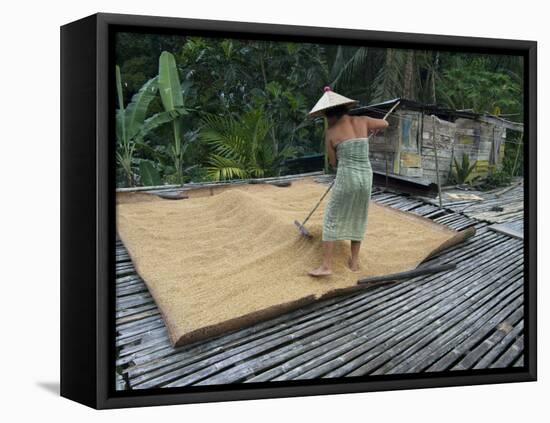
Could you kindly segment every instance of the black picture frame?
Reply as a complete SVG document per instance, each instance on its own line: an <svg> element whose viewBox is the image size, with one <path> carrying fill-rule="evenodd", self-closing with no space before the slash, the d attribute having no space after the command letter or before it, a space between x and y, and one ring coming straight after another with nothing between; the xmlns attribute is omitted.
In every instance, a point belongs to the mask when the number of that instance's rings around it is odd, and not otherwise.
<svg viewBox="0 0 550 423"><path fill-rule="evenodd" d="M537 375L536 336L536 294L537 290L536 257L537 224L536 218L537 62L537 44L533 41L465 37L237 22L99 13L68 24L61 27L61 396L98 409L218 401L407 389L511 382L534 381ZM350 44L363 43L384 47L419 48L522 55L525 59L525 112L524 155L526 162L525 187L525 213L527 217L525 228L525 362L523 368L489 371L388 377L370 377L366 380L341 380L308 381L296 383L273 383L225 385L192 390L174 388L127 392L114 390L113 314L114 242L115 225L114 208L114 188L113 119L115 107L113 99L114 73L109 71L112 66L113 51L111 38L114 31L127 30L174 34L187 33L221 36Z"/></svg>

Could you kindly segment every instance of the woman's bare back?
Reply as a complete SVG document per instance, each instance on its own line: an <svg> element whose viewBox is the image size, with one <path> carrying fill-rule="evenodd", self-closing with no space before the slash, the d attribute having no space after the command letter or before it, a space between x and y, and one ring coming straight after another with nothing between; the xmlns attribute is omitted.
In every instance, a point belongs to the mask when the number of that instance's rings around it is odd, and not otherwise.
<svg viewBox="0 0 550 423"><path fill-rule="evenodd" d="M362 138L367 138L370 132L374 130L386 128L388 126L387 121L363 116L354 116L344 115L333 125L328 128L326 134L327 139L333 147L349 139Z"/></svg>

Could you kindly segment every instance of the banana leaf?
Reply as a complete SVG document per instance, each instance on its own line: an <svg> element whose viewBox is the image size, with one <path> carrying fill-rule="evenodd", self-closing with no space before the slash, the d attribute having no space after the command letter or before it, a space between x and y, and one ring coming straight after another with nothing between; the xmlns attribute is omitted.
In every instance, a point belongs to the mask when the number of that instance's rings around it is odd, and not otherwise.
<svg viewBox="0 0 550 423"><path fill-rule="evenodd" d="M140 130L135 136L136 142L142 142L149 132L164 124L172 122L176 118L181 115L176 111L172 111L170 112L161 112L154 115L145 120L141 126Z"/></svg>
<svg viewBox="0 0 550 423"><path fill-rule="evenodd" d="M124 121L124 111L120 109L116 109L116 139L119 146L125 144L125 137L126 135Z"/></svg>
<svg viewBox="0 0 550 423"><path fill-rule="evenodd" d="M162 181L159 173L150 161L145 160L141 160L139 164L140 178L143 186L156 186L161 185Z"/></svg>
<svg viewBox="0 0 550 423"><path fill-rule="evenodd" d="M116 79L117 93L119 108L117 111L116 118L117 139L124 144L127 141L125 119L125 112L123 96L121 77L120 71L120 67L117 65L115 69L116 71Z"/></svg>
<svg viewBox="0 0 550 423"><path fill-rule="evenodd" d="M127 134L130 139L134 137L140 130L141 126L144 122L149 105L155 99L158 89L158 75L146 82L133 97L126 109L125 113Z"/></svg>
<svg viewBox="0 0 550 423"><path fill-rule="evenodd" d="M183 95L176 64L174 56L170 53L166 51L161 53L159 61L159 76L158 83L161 100L166 111L169 111L184 107Z"/></svg>

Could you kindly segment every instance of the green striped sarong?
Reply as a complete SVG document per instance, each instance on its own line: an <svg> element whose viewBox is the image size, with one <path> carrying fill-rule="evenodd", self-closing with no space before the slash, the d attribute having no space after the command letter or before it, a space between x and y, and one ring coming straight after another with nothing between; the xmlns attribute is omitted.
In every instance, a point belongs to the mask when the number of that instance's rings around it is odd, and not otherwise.
<svg viewBox="0 0 550 423"><path fill-rule="evenodd" d="M372 170L369 158L369 138L353 138L339 143L336 147L338 163L337 173L331 196L325 209L324 215L322 241L328 241L345 240L362 241L365 235L367 222L369 201L371 196L372 182Z"/></svg>

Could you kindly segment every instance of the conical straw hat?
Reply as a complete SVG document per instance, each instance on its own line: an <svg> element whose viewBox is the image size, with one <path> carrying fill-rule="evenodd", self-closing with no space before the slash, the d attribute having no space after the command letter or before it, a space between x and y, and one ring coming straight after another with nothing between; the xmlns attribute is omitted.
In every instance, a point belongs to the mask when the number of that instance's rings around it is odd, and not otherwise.
<svg viewBox="0 0 550 423"><path fill-rule="evenodd" d="M323 115L326 110L337 106L346 105L353 105L358 103L358 100L353 100L336 93L332 91L330 87L326 86L324 89L324 93L323 95L308 114L309 117L312 118L317 117Z"/></svg>

